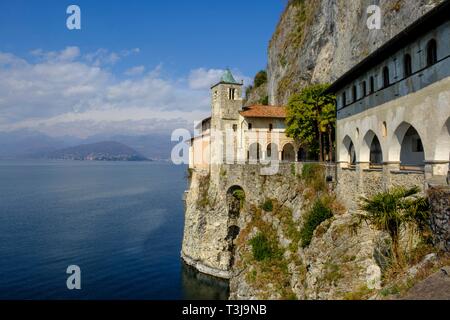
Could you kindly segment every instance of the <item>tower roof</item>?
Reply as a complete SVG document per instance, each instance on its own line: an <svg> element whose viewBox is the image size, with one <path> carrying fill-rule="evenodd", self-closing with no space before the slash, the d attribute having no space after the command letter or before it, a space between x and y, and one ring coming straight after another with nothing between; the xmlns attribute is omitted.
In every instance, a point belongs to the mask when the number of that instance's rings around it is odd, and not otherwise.
<svg viewBox="0 0 450 320"><path fill-rule="evenodd" d="M230 70L228 69L226 69L226 70L222 76L220 81L224 83L237 84L239 84L235 79L232 74Z"/></svg>

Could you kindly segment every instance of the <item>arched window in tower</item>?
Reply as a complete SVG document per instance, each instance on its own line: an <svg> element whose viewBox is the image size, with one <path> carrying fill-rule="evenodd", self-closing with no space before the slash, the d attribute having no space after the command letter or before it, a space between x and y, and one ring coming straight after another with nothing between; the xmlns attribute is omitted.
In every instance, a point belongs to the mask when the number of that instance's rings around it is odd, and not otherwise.
<svg viewBox="0 0 450 320"><path fill-rule="evenodd" d="M375 91L375 85L374 78L372 75L370 78L370 94L374 93Z"/></svg>
<svg viewBox="0 0 450 320"><path fill-rule="evenodd" d="M229 91L229 100L235 100L235 90L234 88L230 88Z"/></svg>
<svg viewBox="0 0 450 320"><path fill-rule="evenodd" d="M404 59L404 77L406 78L412 75L412 60L410 55L409 54L405 54Z"/></svg>
<svg viewBox="0 0 450 320"><path fill-rule="evenodd" d="M355 84L352 88L353 100L353 102L357 101L357 88Z"/></svg>
<svg viewBox="0 0 450 320"><path fill-rule="evenodd" d="M383 68L383 87L385 88L389 87L390 83L390 74L389 69L387 66Z"/></svg>
<svg viewBox="0 0 450 320"><path fill-rule="evenodd" d="M427 47L427 65L428 67L434 65L436 62L437 64L437 43L435 39L432 39L428 42Z"/></svg>

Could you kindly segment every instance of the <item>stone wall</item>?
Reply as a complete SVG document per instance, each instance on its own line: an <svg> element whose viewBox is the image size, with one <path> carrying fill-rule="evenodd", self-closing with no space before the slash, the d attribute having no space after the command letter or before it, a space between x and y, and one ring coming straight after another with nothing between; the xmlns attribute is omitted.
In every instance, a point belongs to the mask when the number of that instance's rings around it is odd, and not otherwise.
<svg viewBox="0 0 450 320"><path fill-rule="evenodd" d="M429 199L431 206L431 226L434 236L435 241L435 245L442 249L446 251L450 251L450 187L433 187L428 190Z"/></svg>
<svg viewBox="0 0 450 320"><path fill-rule="evenodd" d="M391 170L390 166L386 165L381 169L369 169L363 164L359 164L354 167L342 167L342 163L337 170L337 184L336 193L350 211L358 210L359 197L370 197L380 192L385 191L397 186L410 187L418 186L424 192L426 185L425 173L420 171L404 171L395 169Z"/></svg>
<svg viewBox="0 0 450 320"><path fill-rule="evenodd" d="M234 226L235 222L230 219L227 197L227 193L230 188L239 187L243 189L248 203L260 204L266 199L271 198L283 201L292 201L298 196L295 188L297 175L301 170L302 163L280 163L275 174L265 169L260 165L221 165L211 169L211 173L200 170L192 170L192 176L189 190L185 193L185 223L182 256L186 263L196 268L201 272L222 278L229 278L233 275L231 263L233 254L230 250L232 239L228 236L230 227ZM238 219L238 225L241 229L245 223L245 217Z"/></svg>

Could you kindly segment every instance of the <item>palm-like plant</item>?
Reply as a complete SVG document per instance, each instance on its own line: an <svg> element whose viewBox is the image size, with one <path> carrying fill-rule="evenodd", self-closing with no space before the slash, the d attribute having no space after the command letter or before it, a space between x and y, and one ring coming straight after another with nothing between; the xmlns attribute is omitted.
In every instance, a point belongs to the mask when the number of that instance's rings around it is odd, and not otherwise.
<svg viewBox="0 0 450 320"><path fill-rule="evenodd" d="M396 263L401 263L401 256L399 248L400 233L404 227L411 223L420 230L425 229L429 214L429 207L427 199L419 196L420 188L414 187L408 189L403 187L397 187L385 192L379 193L370 198L361 198L360 209L367 213L361 215L361 220L365 220L374 226L379 230L385 231L390 235L392 242L392 250L394 257Z"/></svg>

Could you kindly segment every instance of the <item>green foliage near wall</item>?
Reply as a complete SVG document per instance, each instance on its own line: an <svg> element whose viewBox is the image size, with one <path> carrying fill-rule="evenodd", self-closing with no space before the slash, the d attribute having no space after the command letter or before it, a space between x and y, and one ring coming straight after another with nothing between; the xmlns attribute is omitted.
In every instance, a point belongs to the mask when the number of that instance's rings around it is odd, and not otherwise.
<svg viewBox="0 0 450 320"><path fill-rule="evenodd" d="M262 208L263 210L267 212L272 212L273 210L273 201L270 199L268 199L263 203Z"/></svg>
<svg viewBox="0 0 450 320"><path fill-rule="evenodd" d="M253 258L257 261L261 261L268 260L272 259L276 257L279 251L277 248L276 244L270 242L266 235L260 232L256 236L252 238L249 242L252 247Z"/></svg>
<svg viewBox="0 0 450 320"><path fill-rule="evenodd" d="M315 229L322 223L333 216L331 209L327 205L322 199L318 199L314 204L311 210L307 214L304 223L300 232L301 241L301 245L303 248L308 246L311 242Z"/></svg>
<svg viewBox="0 0 450 320"><path fill-rule="evenodd" d="M269 98L267 94L265 97L260 100L260 104L265 105L269 105Z"/></svg>
<svg viewBox="0 0 450 320"><path fill-rule="evenodd" d="M261 70L255 75L254 82L254 87L257 88L261 86L262 85L267 82L267 73L265 70Z"/></svg>
<svg viewBox="0 0 450 320"><path fill-rule="evenodd" d="M245 198L245 192L241 189L237 189L233 191L233 197L240 201L240 207L242 208L244 206Z"/></svg>
<svg viewBox="0 0 450 320"><path fill-rule="evenodd" d="M408 189L404 187L395 187L388 191L379 193L370 198L361 198L360 209L367 213L360 215L360 221L367 221L378 229L386 232L390 235L392 242L392 251L394 254L395 262L399 265L403 265L403 254L400 250L400 238L401 234L408 226L412 226L422 233L426 227L430 212L429 204L426 198L417 195L420 191L419 187L413 187Z"/></svg>
<svg viewBox="0 0 450 320"><path fill-rule="evenodd" d="M301 178L304 180L305 184L313 188L317 192L321 191L325 191L327 187L325 179L325 170L323 166L319 164L309 163L305 163L302 168Z"/></svg>
<svg viewBox="0 0 450 320"><path fill-rule="evenodd" d="M302 142L309 149L311 153L318 153L320 162L325 159L325 141L328 146L328 153L330 158L332 158L333 150L333 133L336 121L335 110L335 98L332 94L327 94L326 91L329 85L327 84L316 84L303 89L300 93L292 95L289 100L287 107L286 130L286 134L292 138ZM327 137L324 142L325 135Z"/></svg>

